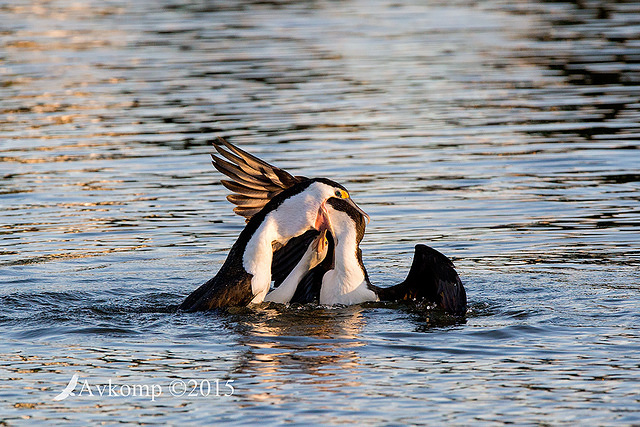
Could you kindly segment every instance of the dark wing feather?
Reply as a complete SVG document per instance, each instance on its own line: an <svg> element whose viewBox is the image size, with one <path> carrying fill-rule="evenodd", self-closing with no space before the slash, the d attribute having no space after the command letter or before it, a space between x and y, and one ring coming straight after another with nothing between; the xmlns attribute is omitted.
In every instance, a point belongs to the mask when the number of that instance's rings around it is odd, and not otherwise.
<svg viewBox="0 0 640 427"><path fill-rule="evenodd" d="M190 294L179 307L180 310L191 311L201 311L224 307L239 306L245 306L249 304L254 297L251 284L252 275L246 272L242 265L242 258L237 255L237 244L231 250L228 258L215 276Z"/></svg>
<svg viewBox="0 0 640 427"><path fill-rule="evenodd" d="M466 292L452 262L444 255L432 248L420 244L415 247L414 258L407 278L402 283L386 288L381 288L373 285L369 285L378 295L382 301L414 300L426 300L436 303L449 313L463 316L466 312L467 304Z"/></svg>
<svg viewBox="0 0 640 427"><path fill-rule="evenodd" d="M272 279L276 288L285 280L300 261L309 246L317 237L320 233L316 229L312 229L299 236L292 238L283 246L275 251L273 255L271 270Z"/></svg>
<svg viewBox="0 0 640 427"><path fill-rule="evenodd" d="M271 165L231 144L222 138L218 138L213 144L219 156L212 154L213 166L232 180L221 180L222 184L233 193L226 198L235 205L234 212L246 218L247 222L255 213L260 211L274 196L298 183L308 178L300 176L294 176L283 170Z"/></svg>
<svg viewBox="0 0 640 427"><path fill-rule="evenodd" d="M327 237L329 244L326 255L323 261L311 270L301 279L295 292L290 302L303 304L310 303L317 303L319 299L323 276L330 270L334 268L334 242L331 234L327 232Z"/></svg>

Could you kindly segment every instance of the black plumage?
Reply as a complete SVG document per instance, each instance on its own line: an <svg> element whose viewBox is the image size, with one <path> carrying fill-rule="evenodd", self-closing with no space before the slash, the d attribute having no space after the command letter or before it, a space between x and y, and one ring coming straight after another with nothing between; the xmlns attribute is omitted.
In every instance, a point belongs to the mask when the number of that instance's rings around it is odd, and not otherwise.
<svg viewBox="0 0 640 427"><path fill-rule="evenodd" d="M202 310L225 306L237 306L248 305L253 299L251 284L252 276L243 269L242 260L247 243L268 213L275 209L287 198L303 190L314 181L345 189L338 184L324 178L309 179L301 176L294 176L283 170L271 165L219 138L214 144L218 156L212 155L214 167L232 180L221 180L223 185L233 193L226 198L236 206L233 211L247 219L247 225L232 248L227 259L216 276L194 291L181 305L180 309L191 311ZM353 221L357 244L354 255L364 275L366 286L382 301L403 301L412 300L433 302L449 313L463 316L467 306L466 292L452 262L445 256L434 249L422 244L416 245L413 261L405 281L390 287L381 287L371 284L362 260L362 253L359 246L365 232L365 214L352 201L339 198L330 198L326 201L334 209L346 212ZM306 250L319 235L319 231L311 229L299 236L291 238L284 245L274 246L271 268L271 278L277 288L300 262ZM335 267L335 244L333 236L328 231L327 236L329 245L325 259L303 276L290 302L305 303L318 301L324 275Z"/></svg>
<svg viewBox="0 0 640 427"><path fill-rule="evenodd" d="M445 255L430 247L419 243L415 248L414 256L410 270L405 280L397 285L385 288L370 284L369 288L375 291L381 301L423 300L435 303L449 313L457 315L465 315L467 307L466 292L453 264Z"/></svg>

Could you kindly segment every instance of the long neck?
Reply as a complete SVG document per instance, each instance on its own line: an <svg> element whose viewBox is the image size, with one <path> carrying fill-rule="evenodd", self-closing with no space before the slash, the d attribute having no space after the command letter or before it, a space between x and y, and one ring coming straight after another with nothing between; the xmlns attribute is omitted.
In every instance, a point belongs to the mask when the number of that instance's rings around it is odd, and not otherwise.
<svg viewBox="0 0 640 427"><path fill-rule="evenodd" d="M345 280L342 284L343 291L348 292L361 284L365 279L365 274L358 258L358 247L353 234L343 233L346 235L339 236L339 240L335 248L335 270L337 276Z"/></svg>
<svg viewBox="0 0 640 427"><path fill-rule="evenodd" d="M336 236L335 257L335 268L326 273L323 279L320 295L320 304L355 304L367 301L374 301L378 299L375 293L368 289L368 279L360 258L355 233L351 232L346 232Z"/></svg>

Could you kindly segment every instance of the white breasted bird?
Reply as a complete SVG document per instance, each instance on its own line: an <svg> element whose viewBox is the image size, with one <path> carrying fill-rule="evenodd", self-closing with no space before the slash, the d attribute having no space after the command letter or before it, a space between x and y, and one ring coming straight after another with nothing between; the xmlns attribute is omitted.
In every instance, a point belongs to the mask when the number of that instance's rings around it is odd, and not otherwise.
<svg viewBox="0 0 640 427"><path fill-rule="evenodd" d="M450 260L436 250L422 244L416 245L414 257L408 276L402 283L384 288L371 284L364 266L359 245L364 235L368 215L355 204L344 187L332 181L322 178L310 180L303 177L294 177L286 172L258 159L221 139L214 145L217 151L230 162L214 156L214 166L234 181L221 181L233 193L227 199L238 206L233 211L247 218L249 231L244 230L219 273L190 296L180 307L189 310L199 310L227 305L242 305L263 300L268 289L266 274L271 274L276 288L265 296L267 301L304 303L316 301L326 305L341 304L354 304L370 301L424 300L436 303L450 313L462 315L466 312L466 292ZM242 242L248 238L242 234L255 234L254 229L264 227L262 223L273 221L304 223L295 216L308 218L306 224L314 224L301 232L289 232L292 236L273 241L271 246L275 248L271 268L266 265L267 257L257 258L251 255L253 246ZM228 273L244 273L237 267L240 248L245 252L244 256L256 260L251 271L245 269L244 274L260 276L259 294L252 293L253 298L238 298L239 294L248 293L246 281L251 280L253 293L253 279L235 280ZM297 196L311 190L312 183L325 184L335 192L324 199L315 199L311 208L302 208L295 201ZM313 220L313 209L318 203L317 217ZM265 243L263 253L267 252ZM272 199L278 202L271 204Z"/></svg>
<svg viewBox="0 0 640 427"><path fill-rule="evenodd" d="M448 312L457 315L465 315L467 306L466 292L452 262L443 254L423 244L416 245L413 261L409 272L404 282L388 287L374 286L370 281L362 260L362 252L359 247L365 231L365 218L340 200L327 200L327 210L329 215L334 243L332 253L328 253L325 262L310 271L309 279L303 278L300 285L299 295L314 296L314 291L305 292L302 288L317 288L320 282L318 302L325 305L342 304L348 305L371 301L405 301L410 300L434 302ZM295 302L307 302L302 297Z"/></svg>
<svg viewBox="0 0 640 427"><path fill-rule="evenodd" d="M213 155L213 163L216 168L234 180L221 182L235 193L227 198L238 206L233 210L247 219L247 224L231 249L223 265L215 276L188 296L178 309L196 311L228 306L243 306L264 301L274 277L277 283L283 282L287 289L308 271L317 265L327 252L326 233L330 226L326 208L327 199L344 199L348 205L367 216L349 197L347 190L339 184L324 178L309 179L301 176L295 177L239 149L220 138L215 147L228 161ZM305 242L303 250L297 250L293 245L274 261L274 251L283 250L291 240L300 236L313 239L311 244L298 238L295 242ZM294 273L290 280L286 280L290 273Z"/></svg>

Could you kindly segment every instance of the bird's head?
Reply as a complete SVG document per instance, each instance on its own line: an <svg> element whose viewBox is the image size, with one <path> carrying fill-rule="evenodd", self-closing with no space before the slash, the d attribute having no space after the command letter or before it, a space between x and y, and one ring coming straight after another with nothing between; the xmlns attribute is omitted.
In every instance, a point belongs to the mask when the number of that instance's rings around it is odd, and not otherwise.
<svg viewBox="0 0 640 427"><path fill-rule="evenodd" d="M358 243L361 241L364 234L365 222L369 222L370 218L351 198L349 192L341 185L333 181L326 179L319 179L312 185L316 185L320 191L322 199L316 217L314 228L321 232L330 231L333 236L337 239L339 235L350 232L356 233Z"/></svg>
<svg viewBox="0 0 640 427"><path fill-rule="evenodd" d="M364 236L366 224L370 219L368 215L349 198L329 198L326 203L327 216L330 222L330 230L337 244L342 240L350 236L355 238L355 243L359 244Z"/></svg>

